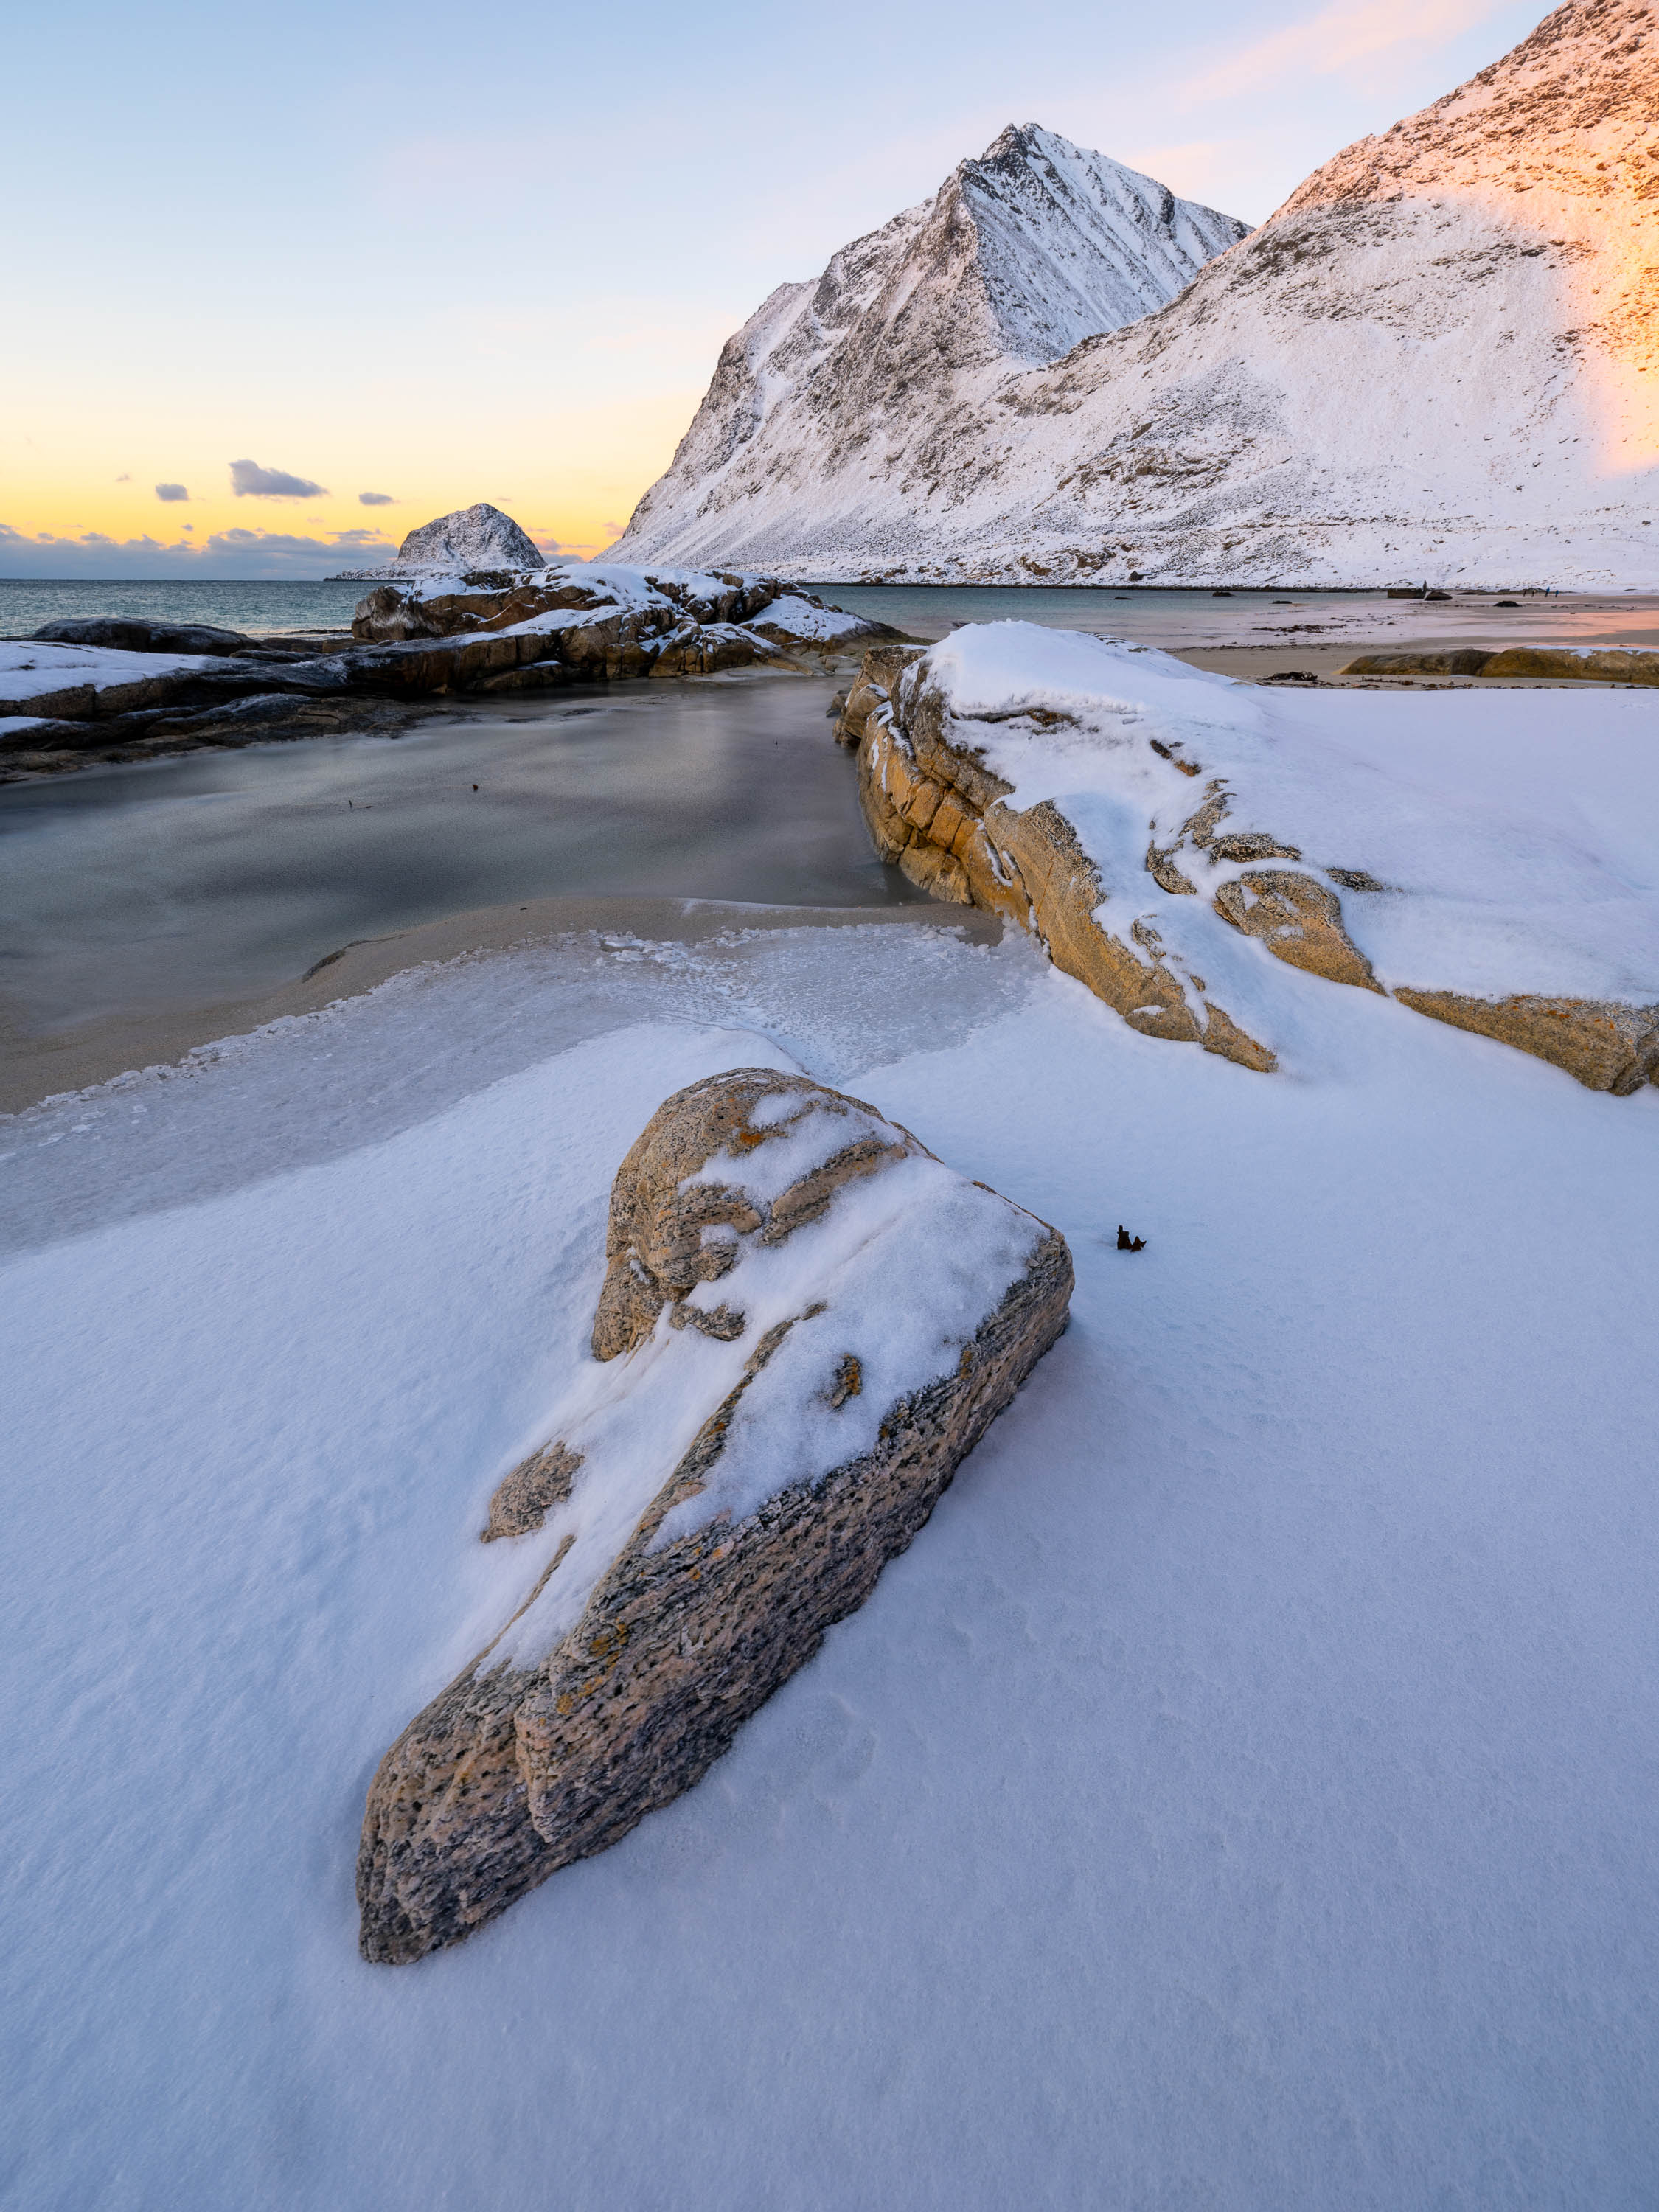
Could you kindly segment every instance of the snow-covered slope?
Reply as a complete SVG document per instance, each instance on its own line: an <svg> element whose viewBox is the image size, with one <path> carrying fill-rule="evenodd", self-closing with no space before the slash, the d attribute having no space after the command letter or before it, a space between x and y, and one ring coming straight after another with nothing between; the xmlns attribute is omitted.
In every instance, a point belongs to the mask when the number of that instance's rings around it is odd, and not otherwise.
<svg viewBox="0 0 1659 2212"><path fill-rule="evenodd" d="M1202 265L1246 234L1244 223L1175 196L1157 182L1036 125L1006 129L980 159L963 161L933 197L836 253L819 279L780 287L724 348L711 386L665 477L644 497L616 552L622 559L700 558L700 549L777 538L794 551L838 502L855 517L872 483L891 485L893 495L938 483L933 440L940 413L980 399L1012 371L1055 361L1085 338L1135 321L1181 291Z"/></svg>
<svg viewBox="0 0 1659 2212"><path fill-rule="evenodd" d="M876 577L1378 582L1423 577L1504 584L1653 585L1659 562L1648 520L1659 487L1659 25L1651 0L1571 0L1504 58L1420 114L1346 150L1307 180L1267 224L1156 313L1083 342L1053 364L925 394L931 413L895 442L872 403L864 446L799 436L741 483L704 464L701 501L682 493L670 529L659 486L635 524L652 543L821 577ZM675 475L696 460L693 427Z"/></svg>

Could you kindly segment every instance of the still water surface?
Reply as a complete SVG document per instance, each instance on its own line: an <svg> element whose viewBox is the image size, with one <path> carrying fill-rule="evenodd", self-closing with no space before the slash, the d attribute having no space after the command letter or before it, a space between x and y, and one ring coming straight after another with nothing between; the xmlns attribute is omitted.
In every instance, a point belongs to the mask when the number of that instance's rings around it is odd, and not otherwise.
<svg viewBox="0 0 1659 2212"><path fill-rule="evenodd" d="M830 740L829 679L740 675L690 682L627 684L469 708L396 738L338 738L86 771L0 789L0 990L9 1019L33 1030L61 1029L100 1014L233 997L284 982L344 943L515 899L585 894L683 896L761 903L847 907L913 900L920 895L874 858L857 803L854 762Z"/></svg>

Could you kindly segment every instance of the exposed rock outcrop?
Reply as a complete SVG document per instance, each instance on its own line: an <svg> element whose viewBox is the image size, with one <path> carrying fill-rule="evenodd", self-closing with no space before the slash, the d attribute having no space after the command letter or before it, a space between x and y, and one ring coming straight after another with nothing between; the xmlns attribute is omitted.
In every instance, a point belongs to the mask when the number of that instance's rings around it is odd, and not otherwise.
<svg viewBox="0 0 1659 2212"><path fill-rule="evenodd" d="M1633 648L1510 647L1493 649L1464 647L1358 656L1338 672L1346 676L1435 676L1484 677L1497 679L1567 680L1650 686L1659 684L1659 653Z"/></svg>
<svg viewBox="0 0 1659 2212"><path fill-rule="evenodd" d="M549 1439L498 1486L483 1535L509 1563L505 1626L387 1751L368 1793L358 1867L362 1951L372 1961L407 1961L468 1935L561 1866L605 1847L702 1775L751 1711L816 1650L828 1626L864 1601L886 1561L911 1541L962 1459L1065 1326L1073 1269L1061 1237L991 1191L952 1172L875 1109L799 1076L752 1068L696 1084L664 1103L617 1176L591 1362L548 1422Z"/></svg>
<svg viewBox="0 0 1659 2212"><path fill-rule="evenodd" d="M1489 945L1495 927L1505 957L1525 971L1528 884L1513 883L1516 854L1540 849L1545 830L1504 821L1500 799L1448 875L1402 890L1425 803L1420 792L1389 789L1385 776L1274 729L1250 694L1153 653L1024 625L962 629L935 648L880 648L867 654L835 729L839 741L857 747L860 799L878 853L938 897L987 908L1034 932L1054 959L1146 1036L1194 1043L1262 1072L1276 1065L1270 1027L1230 994L1253 991L1248 974L1223 987L1225 948L1191 917L1208 913L1295 969L1375 993L1548 1060L1592 1088L1626 1096L1659 1072L1659 1002L1520 988L1495 994L1377 975L1379 945L1395 962L1423 957L1421 931L1390 932L1389 914L1419 896L1444 918L1446 969L1458 963L1457 933ZM1627 911L1626 887L1596 872L1571 841L1554 875L1583 878L1572 902L1534 921L1539 964L1559 960L1563 938L1577 935L1579 965L1610 974L1630 963L1620 944L1595 945ZM1340 863L1309 855L1285 830L1243 827L1253 787L1354 842ZM1352 863L1363 845L1380 838L1399 866L1382 872ZM1651 945L1650 924L1631 941Z"/></svg>
<svg viewBox="0 0 1659 2212"><path fill-rule="evenodd" d="M260 639L134 622L55 624L28 642L0 641L0 778L62 764L63 757L141 757L158 748L246 742L256 723L266 737L337 728L348 701L415 702L454 693L520 691L583 680L702 675L739 666L823 667L830 657L892 632L763 576L568 562L527 568L444 571L417 565L368 593L356 607L351 641L335 649L326 634Z"/></svg>
<svg viewBox="0 0 1659 2212"><path fill-rule="evenodd" d="M1445 991L1416 989L1402 984L1393 994L1413 1009L1463 1030L1495 1039L1560 1066L1589 1088L1618 1096L1630 1096L1650 1082L1659 1082L1659 1005L1636 1006L1603 1000L1524 995L1490 999Z"/></svg>
<svg viewBox="0 0 1659 2212"><path fill-rule="evenodd" d="M1209 996L1203 981L1171 965L1155 926L1131 906L1117 927L1107 914L1113 896L1061 805L1046 797L1023 809L1007 803L1012 786L988 769L972 738L959 731L945 690L929 682L921 649L889 648L868 654L836 730L839 741L857 746L860 797L878 854L934 896L994 910L1039 936L1056 965L1081 981L1145 1035L1190 1042L1262 1073L1273 1068L1275 1054ZM1037 708L1026 718L1032 731L1072 721L1070 714Z"/></svg>
<svg viewBox="0 0 1659 2212"><path fill-rule="evenodd" d="M520 641L524 661L580 674L699 673L787 654L837 653L892 634L884 625L823 605L814 595L785 591L776 579L740 573L633 568L568 561L535 572L488 570L434 575L383 585L358 604L353 636L366 644L510 635Z"/></svg>

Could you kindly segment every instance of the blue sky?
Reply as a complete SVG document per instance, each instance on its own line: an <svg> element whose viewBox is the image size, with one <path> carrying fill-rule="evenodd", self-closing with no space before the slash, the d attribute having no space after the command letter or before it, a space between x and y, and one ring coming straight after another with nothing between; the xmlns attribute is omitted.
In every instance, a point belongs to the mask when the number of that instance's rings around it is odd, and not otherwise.
<svg viewBox="0 0 1659 2212"><path fill-rule="evenodd" d="M1009 121L1037 121L1156 174L1178 191L1257 221L1330 153L1444 92L1526 34L1540 9L1466 0L1315 6L922 5L779 10L501 4L468 15L432 4L132 7L62 0L15 18L8 37L9 220L0 251L10 328L0 367L0 573L314 573L472 498L494 499L549 543L592 550L666 463L726 336L778 282L814 273L835 247L920 198Z"/></svg>

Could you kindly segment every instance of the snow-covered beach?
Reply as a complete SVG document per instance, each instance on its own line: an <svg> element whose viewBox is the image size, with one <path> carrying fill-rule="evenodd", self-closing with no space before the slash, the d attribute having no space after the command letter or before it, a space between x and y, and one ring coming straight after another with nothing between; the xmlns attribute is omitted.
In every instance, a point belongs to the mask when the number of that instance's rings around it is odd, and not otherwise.
<svg viewBox="0 0 1659 2212"><path fill-rule="evenodd" d="M0 1279L14 1381L7 1561L7 1851L20 1880L4 1973L10 2191L29 2205L562 2203L800 2204L1638 2205L1653 2172L1654 1633L1655 1093L1597 1097L1542 1063L1311 977L1320 1018L1289 1071L1272 1079L1136 1035L1016 934L978 948L933 928L750 933L696 947L585 938L405 975L366 997L7 1124L13 1253ZM865 1097L1066 1233L1079 1270L1072 1328L962 1473L923 1536L698 1789L458 1951L390 1975L356 1959L350 1868L364 1786L388 1731L453 1669L483 1499L580 1344L600 1258L594 1234L619 1152L665 1092L702 1073L780 1052Z"/></svg>
<svg viewBox="0 0 1659 2212"><path fill-rule="evenodd" d="M1283 963L1160 886L1103 830L1124 775L1151 805L1204 788L1169 767L1191 748L1278 826L1405 884L1352 925L1387 977L1419 863L1447 887L1431 913L1498 964L1583 944L1550 985L1632 988L1644 969L1659 706L1644 691L1271 692L1224 684L1152 652L1023 625L951 633L927 661L1021 805L1061 777L1113 886L1206 930L1202 964L1277 1054L1272 1075L1141 1034L994 916L933 904L814 916L674 901L528 903L356 947L260 1027L0 1123L0 1315L15 1376L8 1467L6 1846L21 1880L2 2016L9 2100L29 2114L7 2181L28 2205L477 2206L556 2191L561 2204L1060 2206L1203 2201L1242 2207L1640 2205L1656 2160L1651 2010L1659 1506L1648 1478L1659 1304L1658 1090L1599 1096L1541 1060ZM1066 1237L1077 1273L1070 1329L969 1460L921 1537L698 1786L455 1950L392 1971L356 1956L352 1867L366 1785L391 1735L465 1663L502 1583L476 1539L489 1496L586 1361L608 1192L623 1153L666 1093L734 1066L794 1067L857 1096ZM811 743L850 781L818 703Z"/></svg>
<svg viewBox="0 0 1659 2212"><path fill-rule="evenodd" d="M1340 888L1356 954L1382 981L1650 998L1656 702L1641 689L1261 690L1202 672L1285 611L1226 602L1142 611L1186 637L1189 657L1021 622L875 651L905 678L865 725L902 748L931 714L1018 810L1066 809L1107 918L1255 1044L1241 1063L1175 1045L1170 1006L1110 1008L995 913L892 900L825 711L836 678L747 673L495 710L464 709L413 738L333 740L70 778L42 882L108 881L82 921L78 1013L24 1064L0 1138L0 1318L15 1376L7 1467L5 1844L19 1877L0 2045L19 2132L7 2185L29 2206L477 2206L556 2191L561 2204L1285 2207L1643 2203L1655 2162L1650 1942L1659 1509L1647 1479L1659 1288L1655 1085L1600 1096L1553 1065L1285 962L1224 918L1263 852ZM1062 1232L1077 1272L1070 1328L973 1454L919 1539L698 1785L453 1950L392 1971L357 1957L352 1871L366 1787L394 1733L465 1666L517 1564L480 1555L483 1509L582 1367L618 1162L666 1095L719 1071L758 1066L850 1089L965 1176ZM360 884L377 839L427 884L398 927L333 944L339 915L289 911L318 854ZM468 819L480 886L519 851L526 896L459 910L417 854ZM1553 609L1557 640L1640 637L1646 608ZM299 980L216 1002L210 976L293 974L307 927L332 942ZM154 952L115 945L146 884ZM291 890L262 914L252 850ZM1340 651L1352 610L1307 609ZM731 902L775 864L769 909ZM85 1018L100 959L118 1005ZM714 876L675 886L704 838Z"/></svg>
<svg viewBox="0 0 1659 2212"><path fill-rule="evenodd" d="M1147 9L843 11L833 45L864 61L851 100L824 97L824 25L787 11L740 38L647 6L628 23L507 3L480 40L379 10L134 14L94 5L17 27L19 227L0 536L0 2212L1646 2212L1659 2201L1659 0L1390 10L1358 0Z"/></svg>

